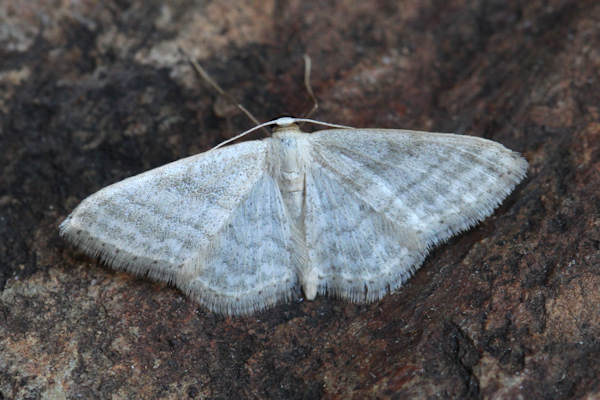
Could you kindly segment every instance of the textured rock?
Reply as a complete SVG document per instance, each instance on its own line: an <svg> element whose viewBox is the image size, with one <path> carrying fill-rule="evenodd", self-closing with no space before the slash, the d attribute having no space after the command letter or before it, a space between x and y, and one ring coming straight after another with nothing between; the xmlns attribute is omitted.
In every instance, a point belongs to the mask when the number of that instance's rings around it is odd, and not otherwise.
<svg viewBox="0 0 600 400"><path fill-rule="evenodd" d="M0 297L0 398L361 398L365 397L516 398L592 398L599 396L600 276L600 4L592 0L487 1L279 2L64 2L0 1ZM179 45L199 59L212 76L262 120L287 114L300 115L311 107L302 82L304 51L313 56L313 87L320 101L318 119L360 127L404 128L474 133L522 152L530 162L529 176L490 219L434 251L414 277L402 289L375 304L360 306L325 298L280 306L249 318L227 319L207 312L170 287L112 271L75 251L58 237L57 225L83 197L108 184L180 157L200 152L251 126L242 116L223 111L222 101L200 82L177 50Z"/></svg>

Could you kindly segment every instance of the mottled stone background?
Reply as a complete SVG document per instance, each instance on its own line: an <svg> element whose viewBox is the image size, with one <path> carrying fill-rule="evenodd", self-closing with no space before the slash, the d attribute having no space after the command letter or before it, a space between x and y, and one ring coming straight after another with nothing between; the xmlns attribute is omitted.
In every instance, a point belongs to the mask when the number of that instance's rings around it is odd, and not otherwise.
<svg viewBox="0 0 600 400"><path fill-rule="evenodd" d="M600 397L600 4L595 0L519 0L243 1L1 0L0 5L0 399L325 398L596 398ZM86 196L108 184L181 157L200 152L251 126L197 78L177 47L185 49L262 121L284 115L302 115L311 105L303 86L303 52L313 59L312 84L321 104L316 119L360 127L402 128L467 133L490 138L524 154L531 164L528 177L489 219L434 251L416 275L401 290L372 305L355 305L326 298L283 305L252 317L229 319L205 311L172 287L113 271L80 254L58 237L57 224Z"/></svg>

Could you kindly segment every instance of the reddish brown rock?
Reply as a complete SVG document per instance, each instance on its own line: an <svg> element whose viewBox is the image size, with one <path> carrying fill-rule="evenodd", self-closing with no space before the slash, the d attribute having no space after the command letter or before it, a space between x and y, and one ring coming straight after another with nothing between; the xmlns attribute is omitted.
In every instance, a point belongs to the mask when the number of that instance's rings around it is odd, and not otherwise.
<svg viewBox="0 0 600 400"><path fill-rule="evenodd" d="M600 4L594 0L506 1L252 2L58 2L6 0L0 3L0 282L0 398L439 398L594 398L600 396L600 269ZM528 177L490 219L434 251L419 271L401 290L372 305L355 305L326 298L283 305L251 317L230 319L208 313L168 286L113 271L78 253L58 237L57 225L82 198L108 184L175 159L205 150L252 125L232 112L195 75L178 51L179 45L199 60L217 81L263 121L288 114L299 116L312 105L302 85L304 51L313 57L312 83L321 105L316 118L340 124L469 133L495 140L523 153L531 164Z"/></svg>

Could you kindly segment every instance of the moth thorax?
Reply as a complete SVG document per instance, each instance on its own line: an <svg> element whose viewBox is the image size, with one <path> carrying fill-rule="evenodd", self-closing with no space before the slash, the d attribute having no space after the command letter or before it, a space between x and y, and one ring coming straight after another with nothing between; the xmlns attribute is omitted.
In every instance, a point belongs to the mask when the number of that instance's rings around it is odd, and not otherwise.
<svg viewBox="0 0 600 400"><path fill-rule="evenodd" d="M300 135L302 134L297 124L292 123L292 124L280 126L276 126L273 131L273 137L277 139L278 139L289 136Z"/></svg>
<svg viewBox="0 0 600 400"><path fill-rule="evenodd" d="M286 207L292 219L300 229L303 210L303 202L305 183L305 174L306 134L302 133L295 124L288 126L278 127L273 134L273 153L277 155L276 165L274 165L274 173Z"/></svg>

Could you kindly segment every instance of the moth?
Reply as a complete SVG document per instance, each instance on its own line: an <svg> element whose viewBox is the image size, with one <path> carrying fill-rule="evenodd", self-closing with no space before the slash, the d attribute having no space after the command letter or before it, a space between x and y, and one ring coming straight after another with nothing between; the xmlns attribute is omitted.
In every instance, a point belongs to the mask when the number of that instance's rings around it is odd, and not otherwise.
<svg viewBox="0 0 600 400"><path fill-rule="evenodd" d="M248 314L294 298L301 288L305 298L311 300L318 295L328 295L360 303L376 301L401 286L420 266L431 248L489 216L526 174L527 162L518 154L493 141L471 136L391 129L360 129L337 126L311 133L302 132L297 123L312 120L284 117L261 125L276 125L272 137L233 144L179 160L113 184L86 198L60 225L60 233L84 252L117 269L171 283L212 311L229 315Z"/></svg>

